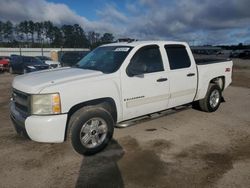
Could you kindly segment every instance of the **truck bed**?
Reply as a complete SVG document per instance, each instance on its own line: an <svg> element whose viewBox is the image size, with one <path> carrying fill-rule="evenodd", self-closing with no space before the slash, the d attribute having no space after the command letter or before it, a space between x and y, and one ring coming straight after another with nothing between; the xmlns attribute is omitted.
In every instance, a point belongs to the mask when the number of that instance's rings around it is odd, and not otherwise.
<svg viewBox="0 0 250 188"><path fill-rule="evenodd" d="M220 63L228 61L230 61L230 59L226 59L212 58L195 58L195 61L197 65L204 65L209 64Z"/></svg>

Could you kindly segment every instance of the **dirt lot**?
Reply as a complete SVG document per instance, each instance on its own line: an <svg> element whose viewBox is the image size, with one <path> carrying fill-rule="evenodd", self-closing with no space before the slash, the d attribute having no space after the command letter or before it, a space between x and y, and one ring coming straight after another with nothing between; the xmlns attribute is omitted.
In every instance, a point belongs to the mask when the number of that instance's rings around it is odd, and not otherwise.
<svg viewBox="0 0 250 188"><path fill-rule="evenodd" d="M248 60L234 59L234 68L233 77L233 81L232 85L244 87L250 88L250 60Z"/></svg>
<svg viewBox="0 0 250 188"><path fill-rule="evenodd" d="M250 89L250 69L241 63L236 60L233 78L233 84L224 93L225 101L217 112L208 114L189 108L182 109L157 119L143 122L128 128L115 130L114 141L102 152L92 157L83 157L74 152L69 141L62 144L42 144L33 142L16 135L9 118L8 106L9 102L11 81L14 77L6 73L0 75L0 169L0 187L126 187L225 187L249 187L250 183Z"/></svg>

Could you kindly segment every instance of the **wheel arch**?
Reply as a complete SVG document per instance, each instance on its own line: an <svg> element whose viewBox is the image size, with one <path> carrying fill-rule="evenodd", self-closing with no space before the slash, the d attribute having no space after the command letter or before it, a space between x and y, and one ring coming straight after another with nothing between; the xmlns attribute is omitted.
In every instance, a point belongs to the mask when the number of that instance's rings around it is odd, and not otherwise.
<svg viewBox="0 0 250 188"><path fill-rule="evenodd" d="M198 90L198 94L195 99L195 101L202 99L206 96L206 94L208 91L209 87L211 84L215 84L219 86L221 89L221 91L223 91L225 87L225 76L221 75L222 76L219 76L203 81L203 79L201 83L199 83L198 88L199 86Z"/></svg>
<svg viewBox="0 0 250 188"><path fill-rule="evenodd" d="M223 91L225 86L225 76L219 76L210 80L209 84L212 84L210 83L218 85L221 89L221 91Z"/></svg>
<svg viewBox="0 0 250 188"><path fill-rule="evenodd" d="M65 131L65 136L64 140L68 139L67 138L69 127L69 125L70 119L75 112L81 108L88 106L99 106L104 108L111 113L111 114L113 118L114 122L117 122L117 109L116 104L113 98L107 97L105 98L101 98L88 101L87 101L80 103L76 104L70 108L69 112L68 113L67 121Z"/></svg>

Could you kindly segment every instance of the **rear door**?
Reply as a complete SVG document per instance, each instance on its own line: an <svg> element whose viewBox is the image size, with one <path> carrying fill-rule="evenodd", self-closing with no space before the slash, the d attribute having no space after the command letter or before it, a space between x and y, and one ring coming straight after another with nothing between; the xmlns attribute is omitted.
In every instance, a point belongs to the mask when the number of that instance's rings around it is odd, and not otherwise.
<svg viewBox="0 0 250 188"><path fill-rule="evenodd" d="M137 51L131 59L126 69L123 73L121 81L122 87L123 111L123 119L125 120L162 110L167 108L168 104L168 100L170 95L169 90L169 81L168 81L161 54L160 49L158 45L149 45L141 48ZM130 70L140 69L141 72L136 75L130 75ZM164 48L162 51L164 52Z"/></svg>
<svg viewBox="0 0 250 188"><path fill-rule="evenodd" d="M169 70L168 74L170 82L170 90L171 94L169 102L169 108L174 107L180 105L181 105L192 102L195 96L197 84L197 74L196 65L194 61L189 56L191 52L186 46L177 44L179 45L165 45L165 52L166 52L169 63L170 70Z"/></svg>

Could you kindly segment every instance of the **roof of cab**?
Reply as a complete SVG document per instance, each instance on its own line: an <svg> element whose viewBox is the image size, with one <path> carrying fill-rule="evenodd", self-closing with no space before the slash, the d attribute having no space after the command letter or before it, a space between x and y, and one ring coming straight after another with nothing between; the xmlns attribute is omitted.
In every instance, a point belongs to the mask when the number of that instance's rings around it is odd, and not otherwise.
<svg viewBox="0 0 250 188"><path fill-rule="evenodd" d="M164 44L162 45L171 44L180 44L184 45L188 44L185 42L169 41L135 41L133 42L123 42L113 43L102 45L103 46L130 46L132 47L144 45L151 45L156 44L160 45Z"/></svg>

